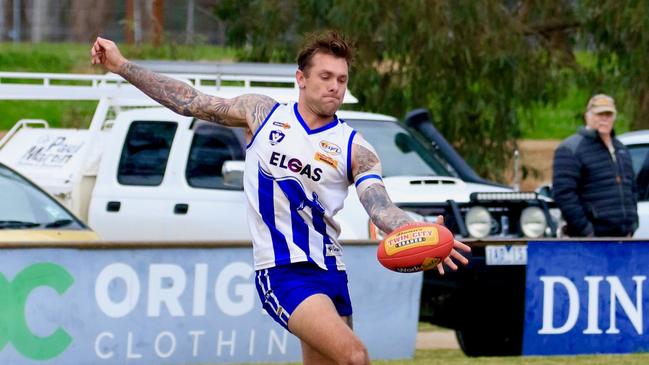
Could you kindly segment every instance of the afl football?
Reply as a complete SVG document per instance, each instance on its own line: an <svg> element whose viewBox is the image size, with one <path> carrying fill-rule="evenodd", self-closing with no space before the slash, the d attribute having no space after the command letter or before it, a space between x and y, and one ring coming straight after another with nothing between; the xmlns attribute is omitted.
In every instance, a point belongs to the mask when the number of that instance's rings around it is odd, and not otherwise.
<svg viewBox="0 0 649 365"><path fill-rule="evenodd" d="M399 227L386 236L380 243L377 252L378 261L385 267L391 270L404 273L424 271L434 267L450 254L454 243L454 235L445 227L439 224L423 222L416 222L407 224Z"/></svg>

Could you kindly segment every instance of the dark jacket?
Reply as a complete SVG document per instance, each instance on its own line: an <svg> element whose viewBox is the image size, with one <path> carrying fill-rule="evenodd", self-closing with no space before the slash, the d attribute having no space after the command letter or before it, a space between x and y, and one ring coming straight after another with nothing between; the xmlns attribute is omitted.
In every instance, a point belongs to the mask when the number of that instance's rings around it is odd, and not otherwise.
<svg viewBox="0 0 649 365"><path fill-rule="evenodd" d="M555 152L553 166L553 197L567 223L569 236L625 236L634 232L638 225L636 185L630 155L627 148L613 136L612 140L615 148L616 162L612 158L610 152L595 129L582 128L579 132L562 142Z"/></svg>

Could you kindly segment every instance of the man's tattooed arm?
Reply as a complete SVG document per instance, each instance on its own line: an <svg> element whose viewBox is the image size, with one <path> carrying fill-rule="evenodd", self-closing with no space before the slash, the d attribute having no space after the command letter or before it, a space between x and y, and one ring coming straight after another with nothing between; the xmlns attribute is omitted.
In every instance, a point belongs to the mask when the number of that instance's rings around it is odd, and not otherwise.
<svg viewBox="0 0 649 365"><path fill-rule="evenodd" d="M374 224L384 232L390 233L395 229L403 225L415 221L412 217L392 203L380 178L381 174L381 166L379 158L372 146L357 134L352 145L352 171L359 198ZM440 275L445 273L444 264L452 270L458 270L456 262L466 265L469 260L458 251L471 252L470 247L460 242L455 240L454 247L446 258L436 266ZM443 224L443 216L437 216L436 224Z"/></svg>
<svg viewBox="0 0 649 365"><path fill-rule="evenodd" d="M181 81L150 71L131 62L126 62L120 68L118 73L136 87L155 100L177 113L187 116L191 116L229 126L248 127L253 134L275 105L276 101L269 97L255 94L248 94L230 99L225 99L205 94L197 90L191 86Z"/></svg>
<svg viewBox="0 0 649 365"><path fill-rule="evenodd" d="M366 189L359 197L362 204L365 208L374 224L384 232L389 233L400 226L415 221L403 211L392 203L383 185L376 183Z"/></svg>
<svg viewBox="0 0 649 365"><path fill-rule="evenodd" d="M361 203L366 210L371 220L378 228L387 233L391 232L398 227L415 220L394 204L389 197L383 184L380 179L381 173L381 164L378 156L372 146L364 140L362 136L356 135L352 147L352 173L357 185L357 192Z"/></svg>

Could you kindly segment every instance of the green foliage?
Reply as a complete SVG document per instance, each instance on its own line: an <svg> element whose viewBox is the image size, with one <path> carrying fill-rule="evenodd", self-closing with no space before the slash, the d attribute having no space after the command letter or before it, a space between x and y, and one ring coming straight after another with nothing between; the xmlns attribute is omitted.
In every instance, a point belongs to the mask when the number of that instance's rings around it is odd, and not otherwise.
<svg viewBox="0 0 649 365"><path fill-rule="evenodd" d="M646 65L649 58L649 3L645 1L629 0L605 0L601 1L583 0L581 3L585 21L583 29L584 36L591 40L598 60L597 64L600 84L607 86L619 100L627 100L622 104L631 116L633 128L649 128L649 75L646 71Z"/></svg>
<svg viewBox="0 0 649 365"><path fill-rule="evenodd" d="M35 44L21 43L17 44L9 43L0 43L0 70L5 71L55 72L69 72L74 69L79 65L78 60L83 59L87 65L90 46L82 46L78 44L67 43L59 44Z"/></svg>
<svg viewBox="0 0 649 365"><path fill-rule="evenodd" d="M60 73L72 72L89 73L102 73L105 71L100 67L90 65L90 44L68 43L40 43L36 44L28 43L15 43L0 42L0 70L5 71L53 72ZM186 45L180 45L172 42L168 42L158 47L149 44L133 45L120 45L120 49L127 58L135 59L202 60L206 61L223 60L232 60L235 56L235 49L201 45L196 46Z"/></svg>
<svg viewBox="0 0 649 365"><path fill-rule="evenodd" d="M481 175L499 179L508 161L513 141L521 135L519 125L521 110L542 102L554 101L560 94L566 80L555 65L566 61L542 45L524 22L571 10L558 1L550 12L535 2L530 3L524 18L515 9L505 6L508 2L393 0L301 0L257 0L238 5L229 3L227 10L217 5L216 14L238 31L236 41L246 45L244 57L250 60L273 60L293 62L303 34L320 29L333 28L340 30L355 41L357 48L357 60L351 76L350 87L358 98L362 109L402 116L410 109L423 106L431 110L438 128ZM250 21L269 17L273 22Z"/></svg>
<svg viewBox="0 0 649 365"><path fill-rule="evenodd" d="M526 139L563 139L575 133L578 129L584 125L583 115L586 102L592 95L583 87L578 89L577 85L572 85L568 90L566 96L557 101L546 105L540 105L534 106L525 110L520 113L522 116L520 122L521 134L521 138ZM615 130L617 134L621 134L630 130L630 121L625 114L619 114L615 123Z"/></svg>
<svg viewBox="0 0 649 365"><path fill-rule="evenodd" d="M360 100L359 109L401 116L411 108L424 107L430 109L438 128L482 176L502 179L499 173L507 165L517 137L564 138L580 126L584 105L592 94L603 92L616 98L620 115L616 129L619 133L628 129L649 128L649 73L645 72L645 63L649 56L649 2L633 0L520 0L472 1L468 0L220 0L215 7L214 13L225 22L228 42L237 49L200 46L185 46L167 42L161 47L146 45L122 46L123 53L130 58L184 59L193 60L236 59L265 62L293 62L305 33L330 28L339 29L357 43L357 61L351 75L350 88ZM18 44L0 43L0 71L103 72L101 68L89 66L89 45L67 44ZM17 105L0 104L5 115ZM72 113L86 116L85 106ZM67 117L70 124L78 117Z"/></svg>
<svg viewBox="0 0 649 365"><path fill-rule="evenodd" d="M133 59L151 59L174 60L199 61L217 61L232 60L236 55L235 49L229 48L225 48L206 45L183 45L173 42L166 42L159 46L155 46L151 44L133 45L120 45L120 49L126 58Z"/></svg>
<svg viewBox="0 0 649 365"><path fill-rule="evenodd" d="M93 73L104 73L103 68L90 65L90 44L66 43L42 43L38 44L22 43L17 44L9 43L0 43L0 70L18 72ZM0 131L10 129L19 119L43 119L49 122L51 126L67 128L84 128L88 127L97 103L92 101L0 101ZM167 43L159 47L145 44L137 46L133 45L120 45L120 49L127 58L140 59L173 59L214 61L215 60L231 60L236 56L233 49L202 45L196 46L189 46Z"/></svg>
<svg viewBox="0 0 649 365"><path fill-rule="evenodd" d="M616 98L621 113L617 128L618 132L631 128L649 128L649 75L644 68L649 55L649 2L633 0L588 0L568 1L556 0L488 1L452 0L254 0L245 2L226 0L215 6L215 12L227 25L229 41L243 48L239 55L247 60L293 62L304 33L331 28L339 30L356 41L358 56L349 86L360 99L360 108L401 116L410 108L423 107L430 109L439 129L483 176L500 178L516 139L525 136L535 135L564 138L580 126L584 105L591 95L604 92Z"/></svg>
<svg viewBox="0 0 649 365"><path fill-rule="evenodd" d="M19 119L45 119L52 127L75 128L88 128L97 103L90 101L3 101L0 102L0 109L2 112L0 115L0 131L5 130L9 130Z"/></svg>

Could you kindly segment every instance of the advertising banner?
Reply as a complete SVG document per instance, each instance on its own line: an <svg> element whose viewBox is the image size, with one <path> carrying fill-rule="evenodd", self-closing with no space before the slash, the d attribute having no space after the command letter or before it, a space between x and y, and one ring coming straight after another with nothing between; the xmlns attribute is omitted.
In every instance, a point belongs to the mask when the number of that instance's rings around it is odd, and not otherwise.
<svg viewBox="0 0 649 365"><path fill-rule="evenodd" d="M523 352L527 355L618 353L648 352L646 310L648 302L646 277L649 273L649 243L643 242L529 242L526 284L525 322Z"/></svg>
<svg viewBox="0 0 649 365"><path fill-rule="evenodd" d="M115 250L56 248L0 249L0 364L210 364L299 361L301 357L298 340L278 325L262 310L253 281L255 277L251 261L251 248L194 248L126 249ZM410 358L414 353L422 275L393 273L379 266L376 260L375 246L345 246L345 256L354 311L354 328L367 346L371 357L379 359Z"/></svg>

